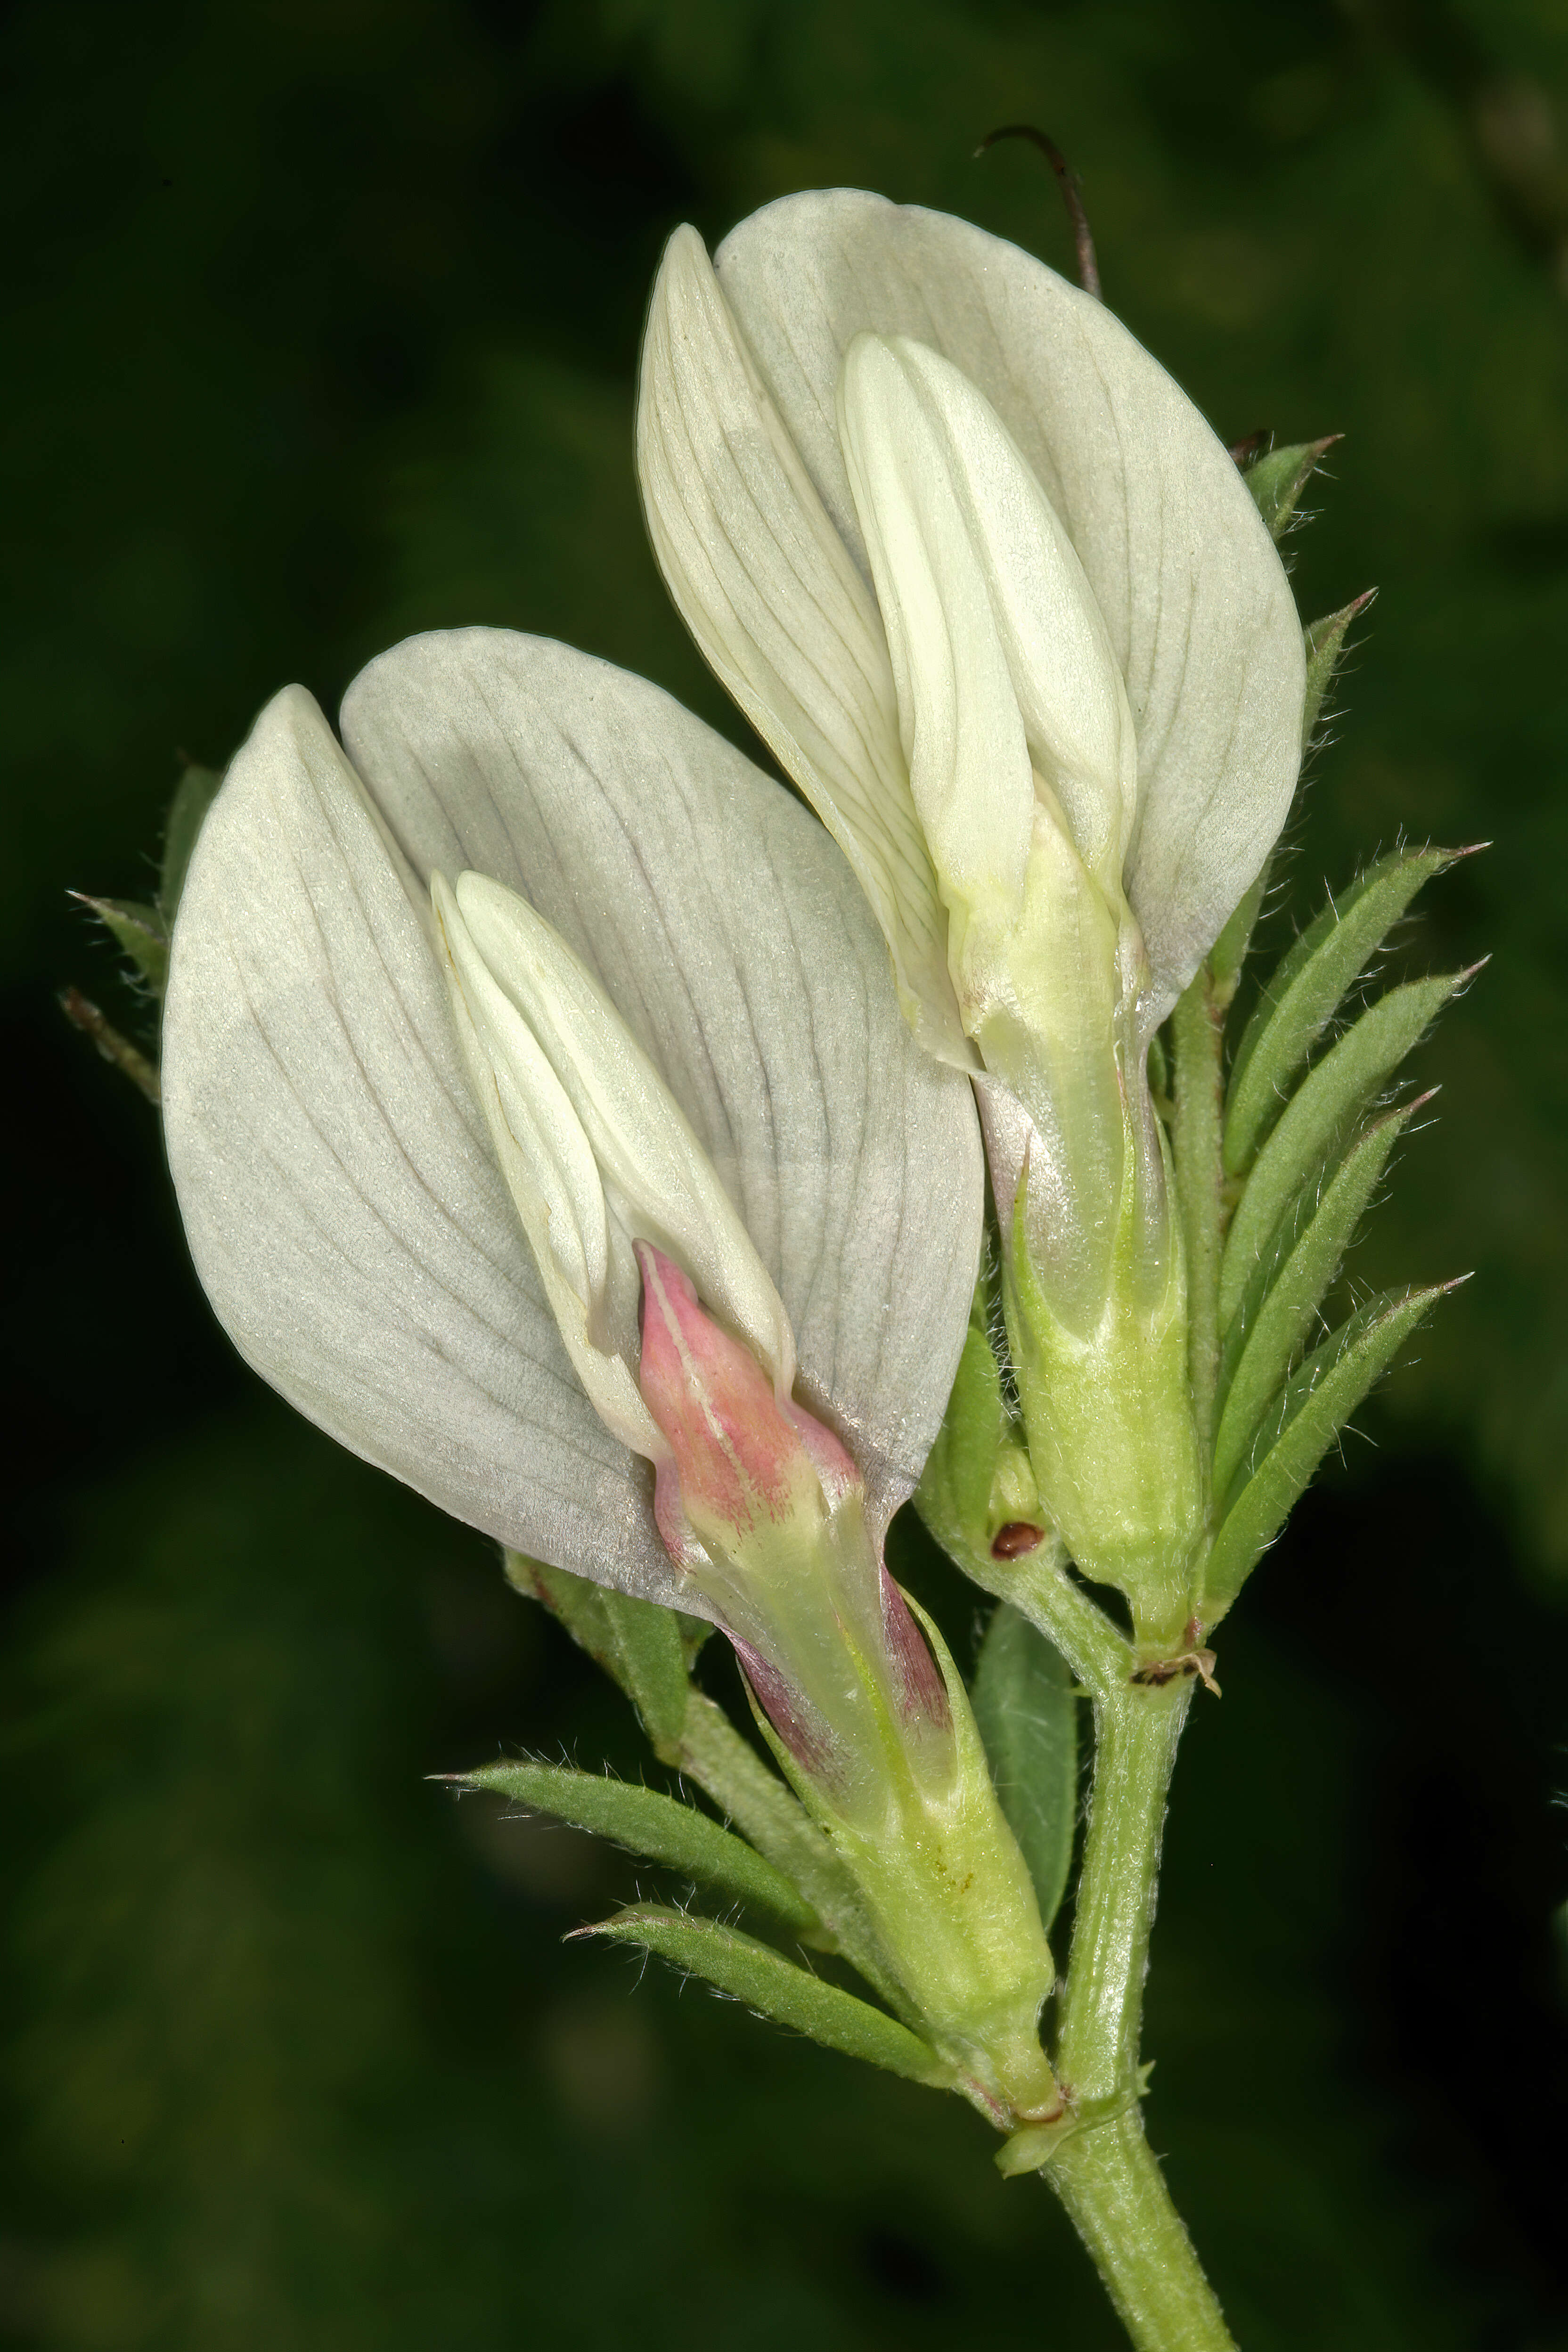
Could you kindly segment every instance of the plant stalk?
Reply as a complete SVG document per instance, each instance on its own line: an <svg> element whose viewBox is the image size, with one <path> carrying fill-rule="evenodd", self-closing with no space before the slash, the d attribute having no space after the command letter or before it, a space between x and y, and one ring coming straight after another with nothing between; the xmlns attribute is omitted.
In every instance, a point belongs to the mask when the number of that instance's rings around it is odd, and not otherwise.
<svg viewBox="0 0 1568 2352"><path fill-rule="evenodd" d="M1124 1684L1096 1700L1094 1781L1068 1976L1058 2012L1058 2049L1060 2071L1079 2101L1096 2103L1136 2092L1139 2035L1167 1790L1193 1684L1181 1678L1160 1686Z"/></svg>
<svg viewBox="0 0 1568 2352"><path fill-rule="evenodd" d="M1046 2171L1098 2267L1138 2352L1235 2352L1231 2336L1142 2131L1139 2053L1142 2004L1168 1787L1193 1684L1178 1679L1159 1687L1124 1683L1097 1698L1095 1779L1068 1975L1060 2005L1056 2063L1064 2091L1085 2119L1052 2156Z"/></svg>
<svg viewBox="0 0 1568 2352"><path fill-rule="evenodd" d="M1082 2130L1066 2144L1046 2174L1098 2268L1110 2297L1137 2352L1236 2352L1235 2344L1170 2197L1158 2160L1149 2147L1138 2113L1130 2111L1093 2128Z"/></svg>

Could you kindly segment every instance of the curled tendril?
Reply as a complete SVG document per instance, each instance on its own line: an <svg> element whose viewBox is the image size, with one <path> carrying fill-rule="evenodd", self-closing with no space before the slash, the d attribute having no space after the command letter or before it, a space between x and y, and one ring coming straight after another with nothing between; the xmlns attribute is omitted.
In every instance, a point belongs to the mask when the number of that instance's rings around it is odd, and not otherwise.
<svg viewBox="0 0 1568 2352"><path fill-rule="evenodd" d="M987 133L973 152L978 159L998 142L1011 138L1026 139L1044 155L1056 174L1073 229L1079 282L1084 290L1098 299L1102 296L1094 243L1078 177L1054 141L1035 125L1021 123L999 127Z"/></svg>

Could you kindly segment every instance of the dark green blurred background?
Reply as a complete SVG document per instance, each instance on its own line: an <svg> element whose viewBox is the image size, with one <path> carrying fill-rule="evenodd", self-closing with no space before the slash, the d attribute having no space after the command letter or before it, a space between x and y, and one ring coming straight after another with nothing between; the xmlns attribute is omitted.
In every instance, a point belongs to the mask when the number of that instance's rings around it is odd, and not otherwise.
<svg viewBox="0 0 1568 2352"><path fill-rule="evenodd" d="M500 2347L1112 2347L1097 2285L1037 2184L999 2182L979 2120L562 1935L631 1888L634 1865L574 1836L454 1806L422 1778L514 1744L640 1769L626 1709L549 1625L504 1591L487 1548L337 1452L257 1388L215 1329L186 1266L151 1110L59 1019L52 991L74 979L133 1030L147 1021L64 886L142 897L180 753L221 763L275 686L301 678L329 708L363 659L409 630L479 620L554 633L647 672L738 733L667 607L639 528L630 459L631 380L651 267L679 218L710 235L783 191L842 181L963 212L1066 265L1068 239L1037 156L969 152L993 124L1034 117L1068 146L1086 182L1109 298L1230 437L1344 431L1315 524L1289 542L1305 618L1381 586L1295 831L1295 912L1401 834L1497 844L1437 886L1406 952L1419 961L1496 959L1415 1066L1445 1090L1353 1269L1367 1285L1478 1270L1375 1402L1225 1632L1223 1706L1200 1706L1179 1775L1151 2000L1152 2133L1249 2349L1564 2346L1566 1815L1568 961L1568 10L1558 1L961 6L956 0L34 0L6 29L4 711L11 852L0 870L7 1045L12 1569L5 1811L15 1889L5 2030L9 2187L0 2234L0 2329L47 2352L500 2352ZM968 1603L928 1583L961 1639Z"/></svg>

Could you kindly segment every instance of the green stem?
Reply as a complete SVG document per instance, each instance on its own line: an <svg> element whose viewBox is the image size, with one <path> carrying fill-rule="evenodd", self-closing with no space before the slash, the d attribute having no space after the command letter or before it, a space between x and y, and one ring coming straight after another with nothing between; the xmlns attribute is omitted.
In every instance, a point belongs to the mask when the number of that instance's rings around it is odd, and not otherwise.
<svg viewBox="0 0 1568 2352"><path fill-rule="evenodd" d="M1098 2102L1136 2093L1139 2034L1167 1790L1193 1684L1178 1679L1160 1686L1126 1685L1097 1701L1094 1782L1068 1976L1058 2013L1058 2069L1079 2103Z"/></svg>
<svg viewBox="0 0 1568 2352"><path fill-rule="evenodd" d="M1095 1779L1068 1975L1061 2000L1056 2061L1065 2093L1086 2120L1052 2156L1047 2172L1102 2275L1116 2308L1139 2352L1219 2352L1233 2343L1144 2135L1139 2107L1142 2011L1167 1791L1193 1684L1182 1679L1159 1686L1123 1684L1097 1701Z"/></svg>
<svg viewBox="0 0 1568 2352"><path fill-rule="evenodd" d="M1224 1212L1222 1195L1223 1049L1226 1002L1205 964L1177 1004L1173 1018L1175 1108L1173 1140L1177 1202L1183 1234L1187 1288L1189 1370L1201 1456L1206 1465L1212 1459L1219 1352L1218 1284Z"/></svg>
<svg viewBox="0 0 1568 2352"><path fill-rule="evenodd" d="M1110 2297L1137 2352L1235 2352L1235 2344L1170 2197L1157 2159L1149 2147L1138 2114L1131 2112L1075 2135L1061 2149L1047 2174L1100 2271Z"/></svg>
<svg viewBox="0 0 1568 2352"><path fill-rule="evenodd" d="M950 1554L982 1588L1011 1604L1037 1627L1057 1648L1080 1681L1097 1697L1121 1687L1134 1662L1132 1647L1106 1613L1068 1575L1060 1541L1042 1543L1036 1550L1012 1560L1001 1560L956 1536L943 1537Z"/></svg>

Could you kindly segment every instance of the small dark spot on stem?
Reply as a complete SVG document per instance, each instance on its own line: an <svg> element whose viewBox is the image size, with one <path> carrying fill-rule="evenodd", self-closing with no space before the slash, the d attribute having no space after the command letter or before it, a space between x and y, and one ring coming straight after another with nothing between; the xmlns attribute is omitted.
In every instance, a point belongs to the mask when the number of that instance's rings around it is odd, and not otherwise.
<svg viewBox="0 0 1568 2352"><path fill-rule="evenodd" d="M1044 1540L1044 1530L1027 1522L1011 1522L1003 1526L993 1539L991 1549L993 1558L1005 1560L1016 1559L1032 1551Z"/></svg>

